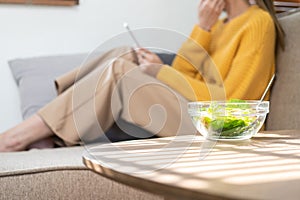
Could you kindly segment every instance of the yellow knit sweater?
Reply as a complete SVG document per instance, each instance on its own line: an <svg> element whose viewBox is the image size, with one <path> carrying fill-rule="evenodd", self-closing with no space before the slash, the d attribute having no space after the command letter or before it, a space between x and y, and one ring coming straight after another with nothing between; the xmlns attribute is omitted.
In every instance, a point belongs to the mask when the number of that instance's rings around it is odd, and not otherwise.
<svg viewBox="0 0 300 200"><path fill-rule="evenodd" d="M219 20L210 32L205 31L196 25L193 30L188 40L184 42L175 59L172 65L174 67L163 66L156 77L158 79L180 93L189 100L193 101L198 100L211 100L236 98L239 99L260 99L271 77L275 71L275 60L274 56L275 48L275 27L271 16L265 11L255 5L250 7L247 11L227 23L223 20Z"/></svg>

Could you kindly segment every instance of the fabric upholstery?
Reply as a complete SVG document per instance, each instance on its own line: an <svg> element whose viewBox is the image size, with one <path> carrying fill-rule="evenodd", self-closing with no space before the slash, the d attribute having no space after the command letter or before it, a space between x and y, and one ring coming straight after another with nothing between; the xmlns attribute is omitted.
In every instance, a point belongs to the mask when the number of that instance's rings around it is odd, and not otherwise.
<svg viewBox="0 0 300 200"><path fill-rule="evenodd" d="M23 200L32 199L88 199L143 199L158 200L163 199L162 197L144 192L122 184L112 181L93 172L84 167L81 156L84 149L83 147L72 147L70 148L65 148L42 150L32 150L27 152L9 153L1 153L0 156L1 163L0 168L0 199L25 199Z"/></svg>
<svg viewBox="0 0 300 200"><path fill-rule="evenodd" d="M268 116L266 129L269 130L299 129L300 127L299 115L300 111L300 94L299 90L300 82L300 17L300 9L297 10L290 13L285 13L281 18L280 16L280 21L285 31L286 35L286 46L285 51L279 50L277 54L277 68L276 79L273 87L271 92L270 103L270 112Z"/></svg>
<svg viewBox="0 0 300 200"><path fill-rule="evenodd" d="M59 169L85 169L84 165L82 164L81 155L84 150L83 147L71 147L69 148L63 148L40 150L35 149L28 151L17 152L7 153L0 153L0 160L5 162L1 162L0 169L0 177L10 175L13 171L13 174L23 174L29 172L34 172L36 169L38 172L51 170L52 168Z"/></svg>

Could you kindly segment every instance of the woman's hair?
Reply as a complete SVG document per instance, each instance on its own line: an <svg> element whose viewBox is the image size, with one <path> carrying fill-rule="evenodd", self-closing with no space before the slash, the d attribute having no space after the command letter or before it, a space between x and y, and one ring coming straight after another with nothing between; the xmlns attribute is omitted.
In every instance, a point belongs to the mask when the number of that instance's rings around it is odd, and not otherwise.
<svg viewBox="0 0 300 200"><path fill-rule="evenodd" d="M280 46L284 51L285 46L285 42L284 40L285 34L283 29L278 20L276 16L276 13L274 7L273 0L255 0L256 4L261 8L265 10L270 14L273 19L276 29L276 36L277 44L276 46L280 45Z"/></svg>

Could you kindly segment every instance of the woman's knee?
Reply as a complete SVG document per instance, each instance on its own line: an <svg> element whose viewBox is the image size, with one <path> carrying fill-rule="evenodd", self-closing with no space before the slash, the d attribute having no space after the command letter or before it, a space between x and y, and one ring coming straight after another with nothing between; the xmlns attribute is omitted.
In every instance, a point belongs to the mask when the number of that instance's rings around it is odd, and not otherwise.
<svg viewBox="0 0 300 200"><path fill-rule="evenodd" d="M126 59L121 57L122 58L118 58L114 60L113 60L109 67L110 69L110 70L115 77L119 77L123 76L128 73L132 71L139 70L138 65Z"/></svg>
<svg viewBox="0 0 300 200"><path fill-rule="evenodd" d="M115 55L115 60L120 59L124 59L137 64L137 56L134 49L132 47L128 46L123 46L121 47L120 47L113 49L111 53Z"/></svg>

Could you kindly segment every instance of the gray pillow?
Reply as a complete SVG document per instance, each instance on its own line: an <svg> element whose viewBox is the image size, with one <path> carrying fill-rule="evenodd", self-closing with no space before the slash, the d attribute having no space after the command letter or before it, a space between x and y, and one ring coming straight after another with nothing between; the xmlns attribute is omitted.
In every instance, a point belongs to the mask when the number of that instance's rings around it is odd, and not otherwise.
<svg viewBox="0 0 300 200"><path fill-rule="evenodd" d="M42 107L56 97L56 91L54 82L55 78L81 65L85 58L86 58L86 54L78 54L74 55L54 56L21 59L17 59L9 61L9 65L11 69L14 78L19 89L20 96L21 102L21 112L24 119L28 118L35 113Z"/></svg>

